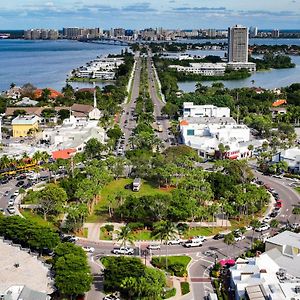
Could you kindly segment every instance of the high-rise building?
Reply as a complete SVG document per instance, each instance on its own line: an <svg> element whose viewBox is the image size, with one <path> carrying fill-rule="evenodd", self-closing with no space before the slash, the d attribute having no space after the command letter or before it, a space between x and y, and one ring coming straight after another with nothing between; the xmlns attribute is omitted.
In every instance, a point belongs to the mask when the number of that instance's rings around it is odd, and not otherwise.
<svg viewBox="0 0 300 300"><path fill-rule="evenodd" d="M280 33L279 29L276 29L272 30L271 36L274 38L279 38L280 34Z"/></svg>
<svg viewBox="0 0 300 300"><path fill-rule="evenodd" d="M115 28L114 31L114 37L124 37L125 35L125 29L121 28Z"/></svg>
<svg viewBox="0 0 300 300"><path fill-rule="evenodd" d="M252 37L256 37L258 34L258 28L253 26L251 26L249 30L249 36Z"/></svg>
<svg viewBox="0 0 300 300"><path fill-rule="evenodd" d="M207 32L207 36L210 38L215 38L216 36L216 29L208 29Z"/></svg>
<svg viewBox="0 0 300 300"><path fill-rule="evenodd" d="M241 25L236 25L228 28L228 61L231 62L248 62L248 28Z"/></svg>
<svg viewBox="0 0 300 300"><path fill-rule="evenodd" d="M80 35L80 29L77 27L71 27L67 28L63 28L63 36L68 39L77 39Z"/></svg>

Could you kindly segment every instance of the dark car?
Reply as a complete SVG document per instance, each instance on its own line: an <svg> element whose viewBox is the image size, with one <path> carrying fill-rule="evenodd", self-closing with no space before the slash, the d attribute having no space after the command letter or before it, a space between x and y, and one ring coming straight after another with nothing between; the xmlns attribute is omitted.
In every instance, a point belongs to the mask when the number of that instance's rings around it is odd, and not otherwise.
<svg viewBox="0 0 300 300"><path fill-rule="evenodd" d="M7 184L9 181L9 179L7 178L5 178L1 180L1 184Z"/></svg>
<svg viewBox="0 0 300 300"><path fill-rule="evenodd" d="M26 175L22 174L24 175L21 175L16 178L17 180L18 181L26 179Z"/></svg>
<svg viewBox="0 0 300 300"><path fill-rule="evenodd" d="M24 185L26 183L22 180L21 180L17 182L16 187L20 187Z"/></svg>
<svg viewBox="0 0 300 300"><path fill-rule="evenodd" d="M217 234L212 238L215 240L219 240L224 238L226 236L223 234Z"/></svg>
<svg viewBox="0 0 300 300"><path fill-rule="evenodd" d="M274 211L270 213L270 217L273 218L277 217L278 216L278 212Z"/></svg>

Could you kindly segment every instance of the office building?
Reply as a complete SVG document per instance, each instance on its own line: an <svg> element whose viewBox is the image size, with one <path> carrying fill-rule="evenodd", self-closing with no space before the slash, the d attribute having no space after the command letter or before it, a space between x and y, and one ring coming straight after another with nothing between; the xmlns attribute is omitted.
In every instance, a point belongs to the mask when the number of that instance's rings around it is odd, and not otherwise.
<svg viewBox="0 0 300 300"><path fill-rule="evenodd" d="M248 62L248 28L241 25L235 25L235 26L228 28L228 62Z"/></svg>
<svg viewBox="0 0 300 300"><path fill-rule="evenodd" d="M280 36L280 31L278 29L274 29L274 31L273 29L271 34L272 38L279 38Z"/></svg>

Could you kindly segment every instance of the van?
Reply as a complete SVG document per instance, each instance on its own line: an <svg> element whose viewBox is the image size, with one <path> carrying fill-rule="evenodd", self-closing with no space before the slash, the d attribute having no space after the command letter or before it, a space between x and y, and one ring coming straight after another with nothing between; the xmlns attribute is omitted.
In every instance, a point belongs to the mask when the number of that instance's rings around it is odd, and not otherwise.
<svg viewBox="0 0 300 300"><path fill-rule="evenodd" d="M141 178L135 178L132 185L132 190L136 192L138 192L140 190L141 186L142 183Z"/></svg>

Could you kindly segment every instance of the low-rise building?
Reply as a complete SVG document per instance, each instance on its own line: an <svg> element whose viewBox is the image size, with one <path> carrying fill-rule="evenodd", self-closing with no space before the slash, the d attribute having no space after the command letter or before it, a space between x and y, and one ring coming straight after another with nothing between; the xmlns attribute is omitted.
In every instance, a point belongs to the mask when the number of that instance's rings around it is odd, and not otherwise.
<svg viewBox="0 0 300 300"><path fill-rule="evenodd" d="M201 117L218 118L225 117L229 118L230 116L230 109L226 107L219 107L212 105L196 105L195 106L193 102L184 102L183 105L183 117Z"/></svg>
<svg viewBox="0 0 300 300"><path fill-rule="evenodd" d="M238 259L235 266L230 268L231 276L231 286L235 292L235 299L271 299L282 300L287 299L291 300L300 299L300 271L299 267L300 263L300 234L287 231L285 231L273 237L266 240L266 252L254 258L244 259Z"/></svg>
<svg viewBox="0 0 300 300"><path fill-rule="evenodd" d="M38 131L39 127L39 119L37 116L33 115L20 115L18 116L12 120L12 125L13 137L25 137L29 135L33 135Z"/></svg>
<svg viewBox="0 0 300 300"><path fill-rule="evenodd" d="M223 76L225 73L226 67L226 63L190 63L189 66L174 65L170 65L169 68L176 69L177 72L189 73L201 75L206 76Z"/></svg>
<svg viewBox="0 0 300 300"><path fill-rule="evenodd" d="M38 103L38 101L33 100L28 97L23 97L25 98L21 98L23 99L15 103L14 104L14 105L23 106L36 106Z"/></svg>
<svg viewBox="0 0 300 300"><path fill-rule="evenodd" d="M183 109L183 118L180 119L180 129L182 141L185 144L197 150L198 154L202 157L214 156L219 155L219 145L222 144L227 147L226 153L222 154L224 157L232 159L248 157L252 154L248 147L250 144L250 129L245 125L237 124L235 120L230 115L230 109L225 107L216 107L212 105L193 105L193 103L185 102Z"/></svg>
<svg viewBox="0 0 300 300"><path fill-rule="evenodd" d="M272 161L275 163L283 161L287 163L288 165L289 171L297 173L299 173L300 169L300 149L298 148L290 148L288 149L279 151L276 155L273 156Z"/></svg>
<svg viewBox="0 0 300 300"><path fill-rule="evenodd" d="M228 62L226 65L227 68L233 70L238 70L245 69L249 71L250 72L255 72L256 70L256 65L255 63L247 62Z"/></svg>

